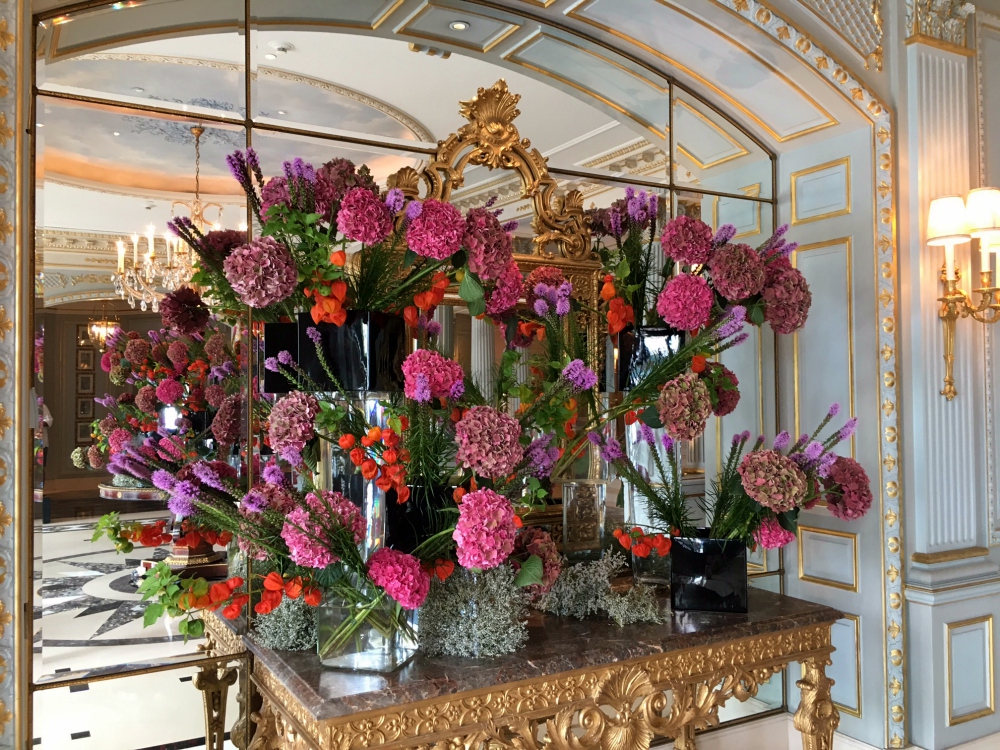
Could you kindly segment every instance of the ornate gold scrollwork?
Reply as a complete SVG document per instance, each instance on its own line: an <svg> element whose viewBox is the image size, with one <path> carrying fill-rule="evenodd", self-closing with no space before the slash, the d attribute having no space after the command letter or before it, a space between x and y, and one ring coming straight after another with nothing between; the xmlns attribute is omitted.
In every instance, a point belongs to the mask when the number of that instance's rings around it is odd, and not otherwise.
<svg viewBox="0 0 1000 750"><path fill-rule="evenodd" d="M795 683L802 691L801 701L793 719L795 728L802 734L803 750L832 750L834 733L839 724L839 714L832 700L830 691L834 682L825 675L825 667L833 663L828 657L811 658L803 662L804 677Z"/></svg>
<svg viewBox="0 0 1000 750"><path fill-rule="evenodd" d="M213 750L223 750L225 737L226 711L226 705L228 690L237 680L237 669L230 667L217 667L213 666L204 668L195 675L193 681L194 687L204 693L204 704L206 739L206 748Z"/></svg>

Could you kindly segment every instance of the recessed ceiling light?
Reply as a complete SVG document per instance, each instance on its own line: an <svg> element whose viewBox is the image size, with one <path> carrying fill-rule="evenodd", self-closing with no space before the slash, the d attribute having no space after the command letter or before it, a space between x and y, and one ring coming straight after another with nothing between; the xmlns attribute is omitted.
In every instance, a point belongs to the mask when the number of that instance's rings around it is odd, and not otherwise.
<svg viewBox="0 0 1000 750"><path fill-rule="evenodd" d="M264 56L265 59L270 60L275 60L277 59L277 55L273 53L266 53Z"/></svg>
<svg viewBox="0 0 1000 750"><path fill-rule="evenodd" d="M142 87L136 86L132 88L132 91L138 93L142 93L146 90Z"/></svg>
<svg viewBox="0 0 1000 750"><path fill-rule="evenodd" d="M279 110L276 112L280 115L286 115L287 113L287 111L283 110Z"/></svg>
<svg viewBox="0 0 1000 750"><path fill-rule="evenodd" d="M467 21L457 20L449 23L449 28L453 30L460 31L468 30L470 28L470 24Z"/></svg>

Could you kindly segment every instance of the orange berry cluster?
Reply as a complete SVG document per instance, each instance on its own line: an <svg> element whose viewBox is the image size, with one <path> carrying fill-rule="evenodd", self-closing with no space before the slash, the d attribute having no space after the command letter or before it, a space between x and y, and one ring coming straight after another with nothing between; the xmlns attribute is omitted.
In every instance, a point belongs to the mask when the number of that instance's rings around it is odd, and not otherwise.
<svg viewBox="0 0 1000 750"><path fill-rule="evenodd" d="M396 490L398 504L406 503L409 498L410 490L406 483L406 470L404 464L411 457L406 449L399 449L401 435L391 428L382 428L375 426L359 439L353 434L344 434L338 440L338 444L342 450L347 451L350 460L360 471L365 480L375 480L376 485L383 491ZM400 429L405 430L408 426L408 421L405 416L400 418ZM372 450L377 444L381 450Z"/></svg>
<svg viewBox="0 0 1000 750"><path fill-rule="evenodd" d="M652 535L648 535L639 527L634 527L629 531L619 528L614 530L613 535L624 548L631 551L636 556L642 558L648 557L654 550L659 557L664 557L669 553L672 543L670 537L659 533Z"/></svg>
<svg viewBox="0 0 1000 750"><path fill-rule="evenodd" d="M312 297L314 303L310 311L314 323L318 324L322 322L331 323L340 326L346 321L347 310L345 305L348 288L346 282L339 280L329 282L318 280L315 287L306 289L304 293L308 297ZM320 290L325 287L325 294Z"/></svg>
<svg viewBox="0 0 1000 750"><path fill-rule="evenodd" d="M614 283L614 275L608 274L603 277L603 283L600 293L601 298L608 303L608 310L606 316L608 323L608 333L613 336L620 332L628 325L635 323L635 314L631 305L618 295Z"/></svg>

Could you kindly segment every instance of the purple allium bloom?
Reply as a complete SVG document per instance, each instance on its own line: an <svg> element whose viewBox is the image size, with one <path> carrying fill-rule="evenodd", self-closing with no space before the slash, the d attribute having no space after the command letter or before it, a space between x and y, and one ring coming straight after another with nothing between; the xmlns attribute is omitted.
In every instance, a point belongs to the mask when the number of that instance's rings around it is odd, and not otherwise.
<svg viewBox="0 0 1000 750"><path fill-rule="evenodd" d="M169 472L165 470L159 469L154 471L151 477L151 480L154 486L158 489L166 491L171 491L176 483L175 477Z"/></svg>
<svg viewBox="0 0 1000 750"><path fill-rule="evenodd" d="M322 339L322 335L315 326L309 326L306 330L306 335L315 345L319 345Z"/></svg>
<svg viewBox="0 0 1000 750"><path fill-rule="evenodd" d="M624 457L624 453L620 444L615 438L609 437L600 451L601 458L607 462L611 463Z"/></svg>
<svg viewBox="0 0 1000 750"><path fill-rule="evenodd" d="M266 482L274 484L282 484L284 481L284 473L278 465L273 459L264 466L262 473L263 478Z"/></svg>
<svg viewBox="0 0 1000 750"><path fill-rule="evenodd" d="M783 431L774 438L772 446L774 450L781 451L787 448L791 442L791 436L787 431Z"/></svg>
<svg viewBox="0 0 1000 750"><path fill-rule="evenodd" d="M404 195L401 189L397 188L393 188L386 193L385 204L391 213L396 214L402 209L405 199Z"/></svg>
<svg viewBox="0 0 1000 750"><path fill-rule="evenodd" d="M414 400L415 400L421 403L428 403L431 399L431 392L429 382L427 376L421 373L416 376L415 385Z"/></svg>
<svg viewBox="0 0 1000 750"><path fill-rule="evenodd" d="M655 447L655 435L653 430L647 423L639 421L638 425L639 432L638 439L651 447Z"/></svg>
<svg viewBox="0 0 1000 750"><path fill-rule="evenodd" d="M277 358L273 357L269 357L265 359L264 364L265 369L272 372L278 372L280 368Z"/></svg>
<svg viewBox="0 0 1000 750"><path fill-rule="evenodd" d="M851 417L840 430L837 435L838 442L847 440L854 434L858 421L856 417Z"/></svg>
<svg viewBox="0 0 1000 750"><path fill-rule="evenodd" d="M289 366L293 364L294 360L291 354L288 350L283 350L279 352L277 359L280 363L284 365Z"/></svg>
<svg viewBox="0 0 1000 750"><path fill-rule="evenodd" d="M817 441L812 441L805 449L804 454L809 461L815 461L822 455L823 449L822 444Z"/></svg>
<svg viewBox="0 0 1000 750"><path fill-rule="evenodd" d="M735 226L731 224L726 224L719 227L713 240L713 244L718 245L726 244L736 235L737 231Z"/></svg>
<svg viewBox="0 0 1000 750"><path fill-rule="evenodd" d="M440 335L442 328L441 323L432 319L427 321L426 327L427 334L431 336L436 336Z"/></svg>
<svg viewBox="0 0 1000 750"><path fill-rule="evenodd" d="M576 390L581 391L589 390L596 386L598 379L596 374L579 359L575 359L570 362L563 368L562 375Z"/></svg>
<svg viewBox="0 0 1000 750"><path fill-rule="evenodd" d="M601 438L599 434L595 431L589 431L587 434L587 438L591 444L597 446L601 446Z"/></svg>
<svg viewBox="0 0 1000 750"><path fill-rule="evenodd" d="M534 307L534 313L540 317L546 316L549 312L549 305L545 299L539 298L535 300Z"/></svg>
<svg viewBox="0 0 1000 750"><path fill-rule="evenodd" d="M828 418L833 418L839 414L840 408L840 403L835 402L830 405L827 415Z"/></svg>
<svg viewBox="0 0 1000 750"><path fill-rule="evenodd" d="M454 382L449 391L449 398L453 401L459 400L464 393L465 388L464 383L460 379L459 381Z"/></svg>
<svg viewBox="0 0 1000 750"><path fill-rule="evenodd" d="M422 211L422 203L416 201L412 201L406 206L405 216L408 221L413 221L421 215Z"/></svg>

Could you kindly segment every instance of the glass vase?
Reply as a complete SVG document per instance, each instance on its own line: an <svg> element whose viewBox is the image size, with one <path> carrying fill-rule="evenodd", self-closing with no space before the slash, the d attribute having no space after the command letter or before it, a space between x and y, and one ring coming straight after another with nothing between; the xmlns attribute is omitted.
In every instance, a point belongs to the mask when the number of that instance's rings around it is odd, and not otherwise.
<svg viewBox="0 0 1000 750"><path fill-rule="evenodd" d="M563 553L571 562L600 559L602 552L605 521L605 503L607 482L595 480L574 480L562 482L563 524Z"/></svg>
<svg viewBox="0 0 1000 750"><path fill-rule="evenodd" d="M633 579L635 583L665 589L670 586L671 560L669 554L662 557L653 551L643 558L632 553L632 565Z"/></svg>
<svg viewBox="0 0 1000 750"><path fill-rule="evenodd" d="M395 671L416 654L416 640L410 625L411 614L401 609L395 601L383 595L373 601L359 602L354 597L350 602L331 593L326 595L316 611L317 649L320 660L323 666L357 671L387 673Z"/></svg>

